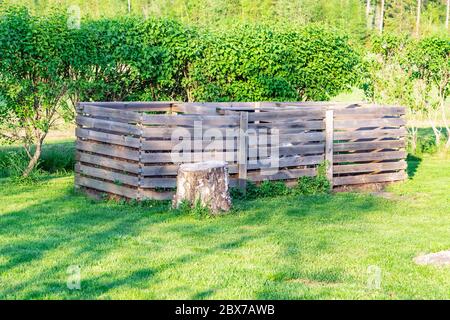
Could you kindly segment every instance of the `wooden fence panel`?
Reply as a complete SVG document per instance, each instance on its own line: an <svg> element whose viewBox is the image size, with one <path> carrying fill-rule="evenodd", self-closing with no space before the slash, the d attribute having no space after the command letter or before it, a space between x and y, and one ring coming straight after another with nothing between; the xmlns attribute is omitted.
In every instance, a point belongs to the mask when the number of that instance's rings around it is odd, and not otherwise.
<svg viewBox="0 0 450 320"><path fill-rule="evenodd" d="M396 106L380 106L362 103L306 102L185 103L171 102L90 102L77 105L76 185L132 199L171 199L175 186L179 163L212 160L223 160L229 163L230 185L245 187L245 181L283 180L292 181L302 176L317 176L317 167L326 160L333 163L328 172L335 186L396 181L405 179L406 158L405 143L405 108ZM173 151L183 147L189 148L179 153ZM332 118L324 116L330 111L334 113ZM247 133L240 136L240 129Z"/></svg>

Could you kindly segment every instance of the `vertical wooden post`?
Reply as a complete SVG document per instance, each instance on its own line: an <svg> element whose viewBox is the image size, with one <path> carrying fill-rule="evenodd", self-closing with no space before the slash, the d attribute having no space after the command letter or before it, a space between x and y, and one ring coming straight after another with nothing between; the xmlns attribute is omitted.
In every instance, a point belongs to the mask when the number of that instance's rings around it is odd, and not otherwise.
<svg viewBox="0 0 450 320"><path fill-rule="evenodd" d="M140 130L139 139L139 160L138 164L139 168L138 175L138 183L136 199L139 201L142 200L142 196L141 187L142 182L143 162L142 163L143 154L143 112L140 112L139 124L138 122L137 126L138 126Z"/></svg>
<svg viewBox="0 0 450 320"><path fill-rule="evenodd" d="M245 192L246 188L247 178L247 172L248 150L248 112L240 112L240 125L239 129L238 162L239 186L239 188Z"/></svg>
<svg viewBox="0 0 450 320"><path fill-rule="evenodd" d="M325 159L327 166L327 178L330 182L332 188L333 186L333 160L334 128L334 110L327 110L325 116L326 138L325 155Z"/></svg>

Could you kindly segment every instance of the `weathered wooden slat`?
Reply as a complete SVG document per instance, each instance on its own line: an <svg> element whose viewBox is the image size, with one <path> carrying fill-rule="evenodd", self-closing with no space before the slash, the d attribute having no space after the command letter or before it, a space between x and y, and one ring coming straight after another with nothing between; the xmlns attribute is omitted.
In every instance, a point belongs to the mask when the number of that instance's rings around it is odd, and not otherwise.
<svg viewBox="0 0 450 320"><path fill-rule="evenodd" d="M141 181L141 187L144 188L175 188L177 179L175 178L143 178Z"/></svg>
<svg viewBox="0 0 450 320"><path fill-rule="evenodd" d="M178 102L168 102L80 102L79 105L82 106L91 106L89 105L118 109L137 111L169 111L172 106Z"/></svg>
<svg viewBox="0 0 450 320"><path fill-rule="evenodd" d="M247 179L251 181L257 182L267 180L284 180L295 179L302 176L314 176L317 174L317 170L314 168L307 168L303 169L280 169L277 173L270 175L263 175L259 170L255 172L248 172L248 176Z"/></svg>
<svg viewBox="0 0 450 320"><path fill-rule="evenodd" d="M134 125L118 122L107 120L96 119L83 116L76 116L76 122L80 127L80 125L85 127L106 130L112 132L128 134L133 135L141 135L141 129Z"/></svg>
<svg viewBox="0 0 450 320"><path fill-rule="evenodd" d="M89 166L83 164L77 163L75 166L76 171L85 175L88 176L99 178L110 181L133 186L138 186L138 177L122 173L111 171L106 169Z"/></svg>
<svg viewBox="0 0 450 320"><path fill-rule="evenodd" d="M302 156L298 156L279 158L267 158L260 161L256 161L257 163L253 161L249 161L248 166L248 170L252 170L276 166L279 168L288 167L300 166L309 165L316 165L322 163L324 160L324 155Z"/></svg>
<svg viewBox="0 0 450 320"><path fill-rule="evenodd" d="M237 149L237 142L234 138L226 139L222 140L222 139L213 141L205 138L206 139L194 140L189 140L190 150L195 151L208 150L212 150L217 147L223 146L222 150L232 151ZM144 140L142 143L143 150L150 151L170 151L174 149L174 147L182 143L185 145L186 141L174 140Z"/></svg>
<svg viewBox="0 0 450 320"><path fill-rule="evenodd" d="M137 189L130 188L125 186L121 186L110 182L107 182L97 179L90 178L82 176L79 174L75 174L75 185L86 187L100 191L117 195L132 199L136 199L137 195Z"/></svg>
<svg viewBox="0 0 450 320"><path fill-rule="evenodd" d="M405 151L389 151L387 152L374 152L362 153L340 154L334 154L334 163L351 162L377 161L388 160L398 160L403 159L407 156Z"/></svg>
<svg viewBox="0 0 450 320"><path fill-rule="evenodd" d="M150 115L144 114L142 122L145 125L167 125L190 126L194 126L195 122L201 122L202 125L209 126L222 126L239 125L239 117L234 115L192 115L188 114L178 115Z"/></svg>
<svg viewBox="0 0 450 320"><path fill-rule="evenodd" d="M334 185L337 186L344 185L365 184L369 183L390 182L404 180L407 178L407 174L403 171L400 172L376 174L358 175L354 176L334 177Z"/></svg>
<svg viewBox="0 0 450 320"><path fill-rule="evenodd" d="M405 148L405 140L382 140L384 141L364 142L354 142L338 143L334 143L334 152L353 151L371 150L378 149L390 149Z"/></svg>
<svg viewBox="0 0 450 320"><path fill-rule="evenodd" d="M217 138L230 137L236 134L236 128L227 128L205 127L194 129L196 128L175 127L171 128L165 127L143 127L142 129L144 138L159 138L170 139L174 137L199 138L205 136L216 136Z"/></svg>
<svg viewBox="0 0 450 320"><path fill-rule="evenodd" d="M295 121L287 122L279 122L277 121L269 123L253 123L249 124L249 128L258 130L266 128L269 129L277 129L280 133L285 132L293 131L298 130L296 131L300 132L305 129L312 130L312 129L317 130L326 128L324 123L321 119L320 121L313 121L293 122Z"/></svg>
<svg viewBox="0 0 450 320"><path fill-rule="evenodd" d="M291 143L312 142L320 142L325 141L325 133L323 132L303 132L305 133L289 134L280 134L279 137L279 142L280 144L287 143Z"/></svg>
<svg viewBox="0 0 450 320"><path fill-rule="evenodd" d="M230 161L231 162L237 161L237 152L219 152L188 152L181 154L169 152L165 153L146 153L142 155L142 163L173 163L175 160L175 163L182 162L196 162L212 160Z"/></svg>
<svg viewBox="0 0 450 320"><path fill-rule="evenodd" d="M178 172L178 167L180 166L168 164L164 165L142 166L142 176L176 176ZM234 174L238 172L237 165L235 164L229 164L228 167L228 171L230 174Z"/></svg>
<svg viewBox="0 0 450 320"><path fill-rule="evenodd" d="M404 137L407 133L406 129L404 127L397 129L384 129L366 130L344 131L335 131L334 135L336 140L353 140L362 139L389 138L393 138Z"/></svg>
<svg viewBox="0 0 450 320"><path fill-rule="evenodd" d="M128 148L120 146L116 146L108 144L96 143L91 141L87 141L77 140L76 145L76 149L79 150L96 153L129 160L133 160L138 161L139 159L139 152L133 149Z"/></svg>
<svg viewBox="0 0 450 320"><path fill-rule="evenodd" d="M368 127L389 127L404 126L406 123L405 119L401 118L379 118L381 119L367 120L335 120L334 125L335 129L355 128Z"/></svg>
<svg viewBox="0 0 450 320"><path fill-rule="evenodd" d="M76 130L76 137L102 142L137 148L139 147L139 139L130 136L113 134L86 129L81 128L77 127Z"/></svg>
<svg viewBox="0 0 450 320"><path fill-rule="evenodd" d="M368 115L373 117L386 116L397 116L404 115L406 110L405 107L395 106L374 106L376 107L362 108L350 108L339 109L335 110L335 118L347 117L348 119L352 119L356 115Z"/></svg>
<svg viewBox="0 0 450 320"><path fill-rule="evenodd" d="M325 146L322 142L317 144L304 145L286 146L282 146L278 147L278 153L280 156L299 155L315 154L324 152ZM270 155L271 151L271 147L265 147L261 146L259 147L251 146L249 149L249 155L264 155L262 156Z"/></svg>
<svg viewBox="0 0 450 320"><path fill-rule="evenodd" d="M137 163L130 162L126 161L122 161L115 159L107 157L95 155L83 152L77 152L77 161L88 163L100 166L114 169L128 172L137 174L139 171L139 167Z"/></svg>
<svg viewBox="0 0 450 320"><path fill-rule="evenodd" d="M292 119L294 118L299 119L301 116L304 120L323 119L324 117L324 111L304 110L281 110L279 111L262 112L254 113L249 113L249 122L260 121L272 121L289 118Z"/></svg>
<svg viewBox="0 0 450 320"><path fill-rule="evenodd" d="M130 122L137 123L140 117L140 113L134 111L130 111L114 108L109 108L105 106L87 105L83 105L79 110L84 114L88 114L87 117L105 117L115 119L112 121L125 122Z"/></svg>
<svg viewBox="0 0 450 320"><path fill-rule="evenodd" d="M370 172L402 170L406 169L407 165L406 161L400 160L401 161L389 162L380 162L374 163L358 164L336 165L334 167L334 174L353 173Z"/></svg>

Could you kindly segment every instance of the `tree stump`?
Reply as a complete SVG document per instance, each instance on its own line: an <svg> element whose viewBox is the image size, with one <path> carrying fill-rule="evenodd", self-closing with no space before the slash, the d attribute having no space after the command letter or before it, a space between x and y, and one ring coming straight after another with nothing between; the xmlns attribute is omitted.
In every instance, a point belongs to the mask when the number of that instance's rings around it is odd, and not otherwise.
<svg viewBox="0 0 450 320"><path fill-rule="evenodd" d="M202 206L206 207L210 210L212 214L229 211L231 207L231 200L228 188L228 172L227 163L222 161L207 161L196 163L182 164L179 168L177 179L177 190L173 200L173 207L178 208L182 201L187 201L193 206L199 202Z"/></svg>

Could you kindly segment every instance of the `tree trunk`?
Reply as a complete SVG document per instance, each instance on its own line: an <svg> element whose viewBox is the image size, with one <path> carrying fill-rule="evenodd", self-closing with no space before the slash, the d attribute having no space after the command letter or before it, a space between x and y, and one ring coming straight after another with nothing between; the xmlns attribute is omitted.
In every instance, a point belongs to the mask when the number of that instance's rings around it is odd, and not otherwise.
<svg viewBox="0 0 450 320"><path fill-rule="evenodd" d="M381 0L380 13L379 30L380 34L384 33L383 32L384 22L384 12L385 4L385 0Z"/></svg>
<svg viewBox="0 0 450 320"><path fill-rule="evenodd" d="M229 211L231 207L231 200L228 188L228 174L227 163L222 161L207 161L198 163L182 164L179 169L177 179L177 190L173 200L173 207L178 208L183 201L189 202L192 207L198 204L209 209L213 215L225 211Z"/></svg>
<svg viewBox="0 0 450 320"><path fill-rule="evenodd" d="M22 177L28 177L29 175L36 166L40 158L42 149L42 141L38 141L38 142L36 145L36 149L27 166L23 173Z"/></svg>
<svg viewBox="0 0 450 320"><path fill-rule="evenodd" d="M437 147L439 147L441 139L441 130L436 126L434 118L433 120L429 114L428 117L428 118L434 134L435 138L435 142Z"/></svg>
<svg viewBox="0 0 450 320"><path fill-rule="evenodd" d="M419 36L420 34L420 26L421 10L422 2L421 0L417 0L417 8L416 25L416 35Z"/></svg>
<svg viewBox="0 0 450 320"><path fill-rule="evenodd" d="M450 11L450 0L447 0L446 13L446 21L445 25L447 30L449 29Z"/></svg>

